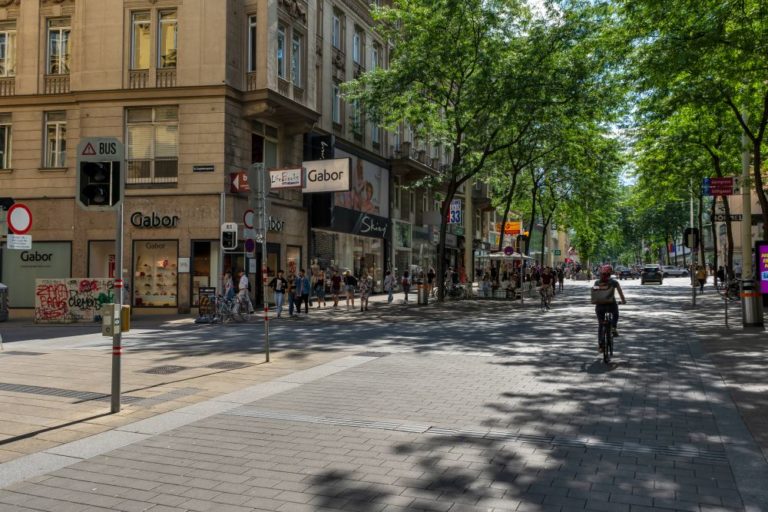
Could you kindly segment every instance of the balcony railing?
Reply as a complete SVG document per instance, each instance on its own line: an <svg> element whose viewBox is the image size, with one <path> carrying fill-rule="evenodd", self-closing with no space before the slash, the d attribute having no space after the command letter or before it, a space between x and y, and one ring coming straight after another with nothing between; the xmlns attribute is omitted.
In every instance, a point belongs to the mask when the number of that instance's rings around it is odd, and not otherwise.
<svg viewBox="0 0 768 512"><path fill-rule="evenodd" d="M15 77L2 77L0 80L0 96L11 96L15 95Z"/></svg>
<svg viewBox="0 0 768 512"><path fill-rule="evenodd" d="M290 97L290 83L284 79L278 78L278 92L282 95L286 97Z"/></svg>
<svg viewBox="0 0 768 512"><path fill-rule="evenodd" d="M149 69L138 69L136 70L129 70L129 88L134 89L147 88L149 85Z"/></svg>
<svg viewBox="0 0 768 512"><path fill-rule="evenodd" d="M176 68L161 68L156 70L156 87L161 88L176 87Z"/></svg>
<svg viewBox="0 0 768 512"><path fill-rule="evenodd" d="M62 94L69 93L70 89L70 76L67 74L44 75L44 94Z"/></svg>

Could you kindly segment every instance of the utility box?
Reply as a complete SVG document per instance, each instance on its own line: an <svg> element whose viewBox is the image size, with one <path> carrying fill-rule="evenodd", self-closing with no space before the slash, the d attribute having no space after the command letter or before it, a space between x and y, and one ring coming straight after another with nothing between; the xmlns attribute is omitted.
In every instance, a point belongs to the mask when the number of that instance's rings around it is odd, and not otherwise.
<svg viewBox="0 0 768 512"><path fill-rule="evenodd" d="M9 316L8 293L8 287L0 282L0 322L7 321Z"/></svg>
<svg viewBox="0 0 768 512"><path fill-rule="evenodd" d="M120 332L120 325L121 315L119 310L119 306L112 303L102 305L102 335L105 336L111 337Z"/></svg>
<svg viewBox="0 0 768 512"><path fill-rule="evenodd" d="M130 331L131 323L131 305L123 305L121 313L121 332L126 332Z"/></svg>

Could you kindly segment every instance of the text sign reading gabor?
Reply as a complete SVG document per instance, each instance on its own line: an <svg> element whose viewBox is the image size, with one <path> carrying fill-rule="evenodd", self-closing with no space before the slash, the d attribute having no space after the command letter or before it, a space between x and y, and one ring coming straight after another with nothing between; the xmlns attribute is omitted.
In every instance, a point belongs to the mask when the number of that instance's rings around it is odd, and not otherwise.
<svg viewBox="0 0 768 512"><path fill-rule="evenodd" d="M341 192L350 190L351 186L351 158L336 159L308 161L302 163L305 172L304 180L303 193L331 192Z"/></svg>

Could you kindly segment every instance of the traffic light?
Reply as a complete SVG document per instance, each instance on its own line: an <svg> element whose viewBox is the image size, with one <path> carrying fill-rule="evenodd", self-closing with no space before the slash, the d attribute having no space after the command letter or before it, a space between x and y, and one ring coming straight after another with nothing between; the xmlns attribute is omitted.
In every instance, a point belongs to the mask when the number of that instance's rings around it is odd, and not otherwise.
<svg viewBox="0 0 768 512"><path fill-rule="evenodd" d="M699 232L698 228L686 228L684 232L683 242L684 246L691 249L696 249L699 245Z"/></svg>
<svg viewBox="0 0 768 512"><path fill-rule="evenodd" d="M77 179L77 201L81 207L87 210L101 211L112 210L119 206L121 199L121 185L120 162L116 161L94 162L84 161L79 164Z"/></svg>
<svg viewBox="0 0 768 512"><path fill-rule="evenodd" d="M223 250L236 250L238 243L238 228L237 223L224 223L221 227L221 246Z"/></svg>

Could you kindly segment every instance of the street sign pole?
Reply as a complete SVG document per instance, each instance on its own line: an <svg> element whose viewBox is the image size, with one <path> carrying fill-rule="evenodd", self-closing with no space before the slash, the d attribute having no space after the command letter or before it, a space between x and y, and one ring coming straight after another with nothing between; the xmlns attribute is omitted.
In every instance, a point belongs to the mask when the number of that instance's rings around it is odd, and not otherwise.
<svg viewBox="0 0 768 512"><path fill-rule="evenodd" d="M267 281L268 277L267 256L267 207L266 203L267 187L267 172L263 163L256 163L249 166L248 181L250 185L250 205L253 210L253 227L256 234L256 240L261 242L262 266L262 296L264 311L264 329L265 361L270 363L269 322L269 304L267 298Z"/></svg>
<svg viewBox="0 0 768 512"><path fill-rule="evenodd" d="M116 211L116 240L115 244L116 254L116 262L117 270L115 282L115 292L117 296L117 311L113 312L115 316L114 325L120 322L119 328L113 328L112 353L112 373L111 396L111 413L118 413L121 409L121 361L122 351L121 342L122 332L123 280L123 222L124 202L120 201L119 207Z"/></svg>

